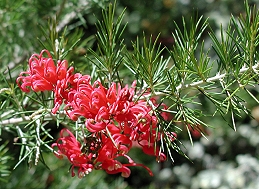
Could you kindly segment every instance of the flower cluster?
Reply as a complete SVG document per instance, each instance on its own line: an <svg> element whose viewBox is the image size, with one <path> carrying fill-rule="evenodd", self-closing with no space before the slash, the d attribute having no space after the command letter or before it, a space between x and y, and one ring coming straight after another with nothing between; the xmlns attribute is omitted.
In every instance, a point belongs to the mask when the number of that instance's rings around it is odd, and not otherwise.
<svg viewBox="0 0 259 189"><path fill-rule="evenodd" d="M76 84L74 81L75 77L81 77L76 74L72 74L75 68L71 67L68 70L68 64L66 60L60 61L62 60L57 60L57 67L55 64L48 50L42 50L40 54L34 54L30 57L29 62L29 70L25 72L21 72L19 76L16 81L21 90L25 92L29 92L31 88L34 92L43 91L53 91L55 95L54 100L55 105L51 112L56 113L63 101L67 99L68 94L69 90L74 88ZM43 57L44 53L47 54L47 57Z"/></svg>
<svg viewBox="0 0 259 189"><path fill-rule="evenodd" d="M70 119L74 121L81 120L85 120L84 127L89 132L89 136L84 136L81 144L74 135L67 129L61 130L60 137L51 147L57 147L60 159L65 155L72 164L72 176L75 176L74 168L78 168L78 177L81 177L95 169L100 169L104 170L109 174L121 173L122 177L129 177L130 173L129 166L141 166L148 170L149 174L152 175L151 169L141 164L136 163L127 155L131 148L136 145L141 148L143 152L156 157L158 161L162 161L166 160L166 155L160 151L159 144L160 139L166 135L173 142L176 137L176 133L164 133L159 131L158 126L158 119L154 112L154 108L158 106L155 99L146 100L142 98L134 101L136 82L133 82L131 87L127 86L123 87L120 84L112 83L109 88L105 88L100 81L96 81L91 84L91 79L89 75L84 75L77 73L73 74L74 68L72 67L68 68L67 60L62 61L58 60L56 66L50 54L47 50L43 50L40 55L34 54L29 61L29 71L21 73L17 80L18 86L25 92L29 92L31 87L34 92L43 91L53 91L54 97L54 106L52 110L54 114L58 111L62 103L65 104L64 109ZM127 163L121 163L117 158L124 157ZM48 57L42 57L45 52ZM164 118L168 115L161 114Z"/></svg>

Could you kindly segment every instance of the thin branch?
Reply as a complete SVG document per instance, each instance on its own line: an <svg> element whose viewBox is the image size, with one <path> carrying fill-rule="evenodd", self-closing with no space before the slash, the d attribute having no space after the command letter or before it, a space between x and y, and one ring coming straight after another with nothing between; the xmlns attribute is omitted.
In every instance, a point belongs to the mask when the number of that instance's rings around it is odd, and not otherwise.
<svg viewBox="0 0 259 189"><path fill-rule="evenodd" d="M202 80L194 82L189 84L185 84L185 85L181 83L176 88L176 93L178 94L181 89L184 89L198 86L208 82L214 82L212 81L222 80L225 76L226 78L227 73L222 74L221 75L219 71L216 75L205 80ZM140 97L136 95L135 94L134 99L140 99L147 98L151 96L160 96L164 95L168 93L170 93L170 91L164 91L162 92L156 92L144 95ZM255 73L259 75L259 73L257 69L259 68L259 62L252 67L252 69ZM251 68L245 67L244 67L240 70L239 74L241 74L249 70Z"/></svg>
<svg viewBox="0 0 259 189"><path fill-rule="evenodd" d="M48 114L46 114L43 118L44 120L48 120L53 119L53 116L56 116L50 112L52 111L48 109L41 109L28 116L20 117L16 118L12 118L10 119L0 121L0 126L3 126L13 124L24 123L29 122L35 119L36 118L38 117L36 116L42 113L47 111L48 112L50 113ZM58 113L61 115L65 115L65 112L62 111Z"/></svg>
<svg viewBox="0 0 259 189"><path fill-rule="evenodd" d="M21 117L17 118L13 118L1 121L0 120L0 125L3 126L10 124L15 124L24 122L28 121L32 121L31 120L30 116L26 116L23 118Z"/></svg>
<svg viewBox="0 0 259 189"><path fill-rule="evenodd" d="M179 92L180 89L183 89L197 86L207 82L211 82L219 80L224 78L227 74L226 73L222 74L221 75L219 71L216 75L205 80L201 80L196 82L194 82L190 84L183 85L181 84L176 87L177 92ZM259 63L255 64L252 68L253 71L258 74L258 73L257 69L259 68L259 64L257 64ZM249 70L251 68L245 67L241 68L239 74L243 73Z"/></svg>

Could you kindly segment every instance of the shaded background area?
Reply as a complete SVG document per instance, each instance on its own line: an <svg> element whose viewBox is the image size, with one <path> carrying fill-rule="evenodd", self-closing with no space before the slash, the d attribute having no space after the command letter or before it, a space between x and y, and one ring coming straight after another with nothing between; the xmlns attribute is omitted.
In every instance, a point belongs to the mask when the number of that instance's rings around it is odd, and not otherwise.
<svg viewBox="0 0 259 189"><path fill-rule="evenodd" d="M1 129L0 143L9 142L7 146L8 151L1 149L0 156L0 168L7 168L11 171L11 175L5 177L5 182L0 184L0 188L6 189L10 188L67 188L71 189L90 188L115 188L120 189L129 188L174 188L178 189L217 188L259 188L259 162L258 158L259 130L258 124L259 118L259 109L255 101L244 94L244 98L255 119L244 117L238 120L236 133L231 129L221 117L215 117L204 121L215 127L206 130L208 140L202 137L197 133L193 133L194 143L192 147L186 132L179 134L179 138L184 145L183 151L187 154L191 161L173 152L174 162L168 161L158 165L154 158L142 155L137 148L131 153L132 158L150 167L154 173L155 177L150 177L145 169L138 167L131 168L132 172L130 178L124 179L118 175L108 175L102 171L94 171L82 179L72 178L69 172L69 162L65 160L58 160L52 153L43 152L44 159L48 169L41 161L37 167L32 164L23 163L14 170L11 170L17 162L20 147L12 145L17 136L12 127L5 127ZM0 57L1 73L6 74L6 78L12 82L8 74L7 67L11 70L11 77L15 78L32 53L39 52L42 48L38 38L44 41L41 27L47 29L49 18L57 15L58 30L62 32L67 26L67 38L82 35L82 41L72 50L67 59L77 65L83 70L88 62L84 56L88 47L96 46L93 35L96 31L95 23L101 18L101 8L111 1L105 0L73 0L69 1L55 0L39 0L35 1L29 0L18 1L14 0L0 1ZM235 16L244 13L243 1L229 0L133 0L117 0L117 16L126 7L124 22L128 24L123 37L127 46L131 49L131 41L135 41L137 36L142 36L144 31L147 36L160 34L159 41L169 48L175 44L171 33L175 30L174 21L181 26L182 16L188 21L191 16L196 15L208 17L210 25L215 33L220 32L220 26L227 27L231 13ZM204 110L213 109L204 100ZM248 1L252 5L259 5L259 1ZM253 92L258 97L258 86L256 86ZM211 44L208 40L206 47L211 49ZM4 96L0 94L0 100L4 101ZM52 135L58 135L58 129ZM4 159L6 153L10 159ZM0 88L7 87L0 83ZM210 56L213 60L213 51ZM204 39L209 39L205 34Z"/></svg>

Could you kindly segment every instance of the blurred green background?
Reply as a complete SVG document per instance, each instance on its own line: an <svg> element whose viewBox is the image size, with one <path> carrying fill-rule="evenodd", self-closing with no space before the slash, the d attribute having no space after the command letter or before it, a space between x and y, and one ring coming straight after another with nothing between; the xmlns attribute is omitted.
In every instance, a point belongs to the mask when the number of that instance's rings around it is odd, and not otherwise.
<svg viewBox="0 0 259 189"><path fill-rule="evenodd" d="M140 162L150 167L154 173L155 177L150 177L146 170L139 167L133 168L131 176L125 179L117 175L108 175L102 171L94 171L82 179L72 178L69 169L69 162L65 160L58 160L52 153L43 153L47 167L41 162L36 166L23 163L14 170L11 170L17 162L19 154L19 146L11 145L17 136L11 127L3 127L0 140L1 145L8 141L7 147L0 150L0 170L8 168L11 172L10 176L1 175L4 181L0 181L0 189L14 189L19 188L36 189L58 189L62 188L73 189L114 188L118 189L133 188L155 188L196 189L200 188L204 189L215 188L225 189L232 188L248 189L259 188L259 162L258 157L259 131L258 127L259 117L259 106L249 97L243 96L255 119L247 117L238 120L236 133L231 129L221 117L205 120L209 124L216 128L207 130L208 140L194 134L194 146L190 144L187 134L180 134L179 138L186 147L182 149L189 157L191 161L174 152L173 151L174 162L168 161L158 165L153 157L141 156L139 149L133 150L131 155L136 162ZM48 19L57 15L58 29L61 33L67 27L67 37L81 35L82 39L66 58L78 65L84 64L85 59L83 55L87 52L87 47L94 47L93 35L96 31L95 23L101 18L101 8L105 7L110 1L106 0L34 0L0 0L0 57L1 73L6 74L6 79L11 80L7 72L7 66L11 71L11 77L16 78L21 69L22 65L26 65L28 59L31 54L40 52L42 47L37 38L44 41L41 26L47 30ZM170 48L175 43L171 33L175 30L173 20L181 26L182 16L187 19L196 14L201 15L205 18L209 17L209 23L215 33L220 32L220 26L227 27L231 13L235 16L244 13L244 6L243 1L228 0L118 0L116 7L117 16L126 7L124 22L128 24L123 37L130 50L131 41L142 35L143 31L148 35L156 36L160 33L159 42ZM259 1L248 1L252 5L259 5ZM252 92L258 97L258 86ZM206 104L204 109L210 110L211 106ZM209 40L205 47L212 48ZM6 87L2 82L0 88ZM11 158L5 158L6 153ZM209 38L205 34L204 39ZM4 97L0 96L3 102ZM214 55L211 53L212 60ZM57 136L58 132L53 134Z"/></svg>

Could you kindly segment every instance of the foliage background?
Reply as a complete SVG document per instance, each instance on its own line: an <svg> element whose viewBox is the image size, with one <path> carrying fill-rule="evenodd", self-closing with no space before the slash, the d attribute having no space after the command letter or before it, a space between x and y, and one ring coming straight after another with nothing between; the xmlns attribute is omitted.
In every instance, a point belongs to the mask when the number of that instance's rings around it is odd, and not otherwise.
<svg viewBox="0 0 259 189"><path fill-rule="evenodd" d="M248 96L243 95L255 119L244 117L238 120L236 133L219 117L205 121L216 128L206 130L209 134L208 139L196 137L192 147L187 135L179 135L180 139L186 147L185 152L193 162L189 161L175 152L173 155L175 160L174 165L169 161L159 165L152 159L140 156L137 148L132 155L138 162L145 162L154 172L155 176L151 177L141 168L132 168L132 174L129 179L124 179L117 175L108 175L101 171L95 171L81 180L70 176L68 162L56 159L52 154L44 153L44 158L49 168L48 170L41 162L37 167L24 163L12 170L17 161L19 154L19 146L13 145L17 135L11 127L1 127L0 169L7 172L2 171L0 188L105 188L175 188L179 189L190 188L259 188L259 173L258 146L259 142L258 135L259 108L255 102ZM96 31L95 23L101 16L101 7L107 6L108 0L73 0L69 1L63 0L38 1L26 0L19 1L13 0L2 0L0 4L0 59L1 71L9 82L14 81L18 74L27 63L29 56L35 52L40 52L42 47L38 39L44 40L41 27L47 30L49 18L57 15L60 31L67 27L66 35L72 40L80 35L82 39L66 58L69 62L73 61L82 70L86 69L87 61L84 56L88 47L95 47L93 35ZM155 36L161 32L159 42L168 47L174 45L174 40L171 34L174 29L173 20L181 25L182 15L187 20L196 12L205 18L209 17L209 23L216 34L220 32L220 25L226 27L232 14L236 16L244 12L244 6L242 0L238 3L234 0L145 0L141 1L135 0L130 1L118 0L116 9L118 16L126 6L126 14L123 22L128 24L123 36L130 49L131 42L144 31L147 36L151 34ZM5 97L1 92L1 113L0 118L3 119L4 113L13 109L2 102ZM0 89L7 87L5 82L0 82ZM258 85L253 91L254 95L258 97ZM248 3L259 5L259 1L253 0ZM206 48L212 48L209 40L205 45ZM210 105L206 104L203 109L210 110ZM53 135L59 134L57 130ZM204 39L209 39L205 34ZM11 70L8 74L7 67ZM212 58L215 54L209 54Z"/></svg>

